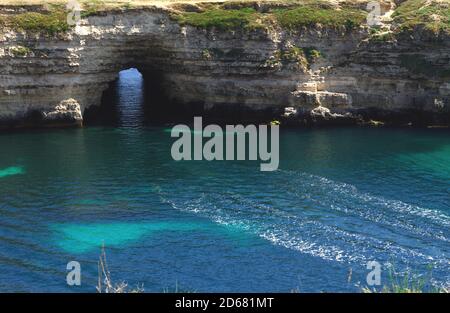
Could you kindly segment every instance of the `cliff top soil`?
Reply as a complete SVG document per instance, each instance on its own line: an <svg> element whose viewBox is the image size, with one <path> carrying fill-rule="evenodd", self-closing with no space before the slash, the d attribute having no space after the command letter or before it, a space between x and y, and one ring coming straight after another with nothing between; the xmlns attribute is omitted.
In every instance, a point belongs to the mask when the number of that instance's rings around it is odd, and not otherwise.
<svg viewBox="0 0 450 313"><path fill-rule="evenodd" d="M294 30L304 27L319 26L329 28L345 28L349 30L366 25L368 13L381 15L382 21L378 28L372 28L373 34L383 40L390 40L391 34L421 30L438 35L442 34L450 35L450 0L379 0L381 10L376 12L366 6L371 0L267 0L263 1L245 0L238 1L214 0L78 0L82 7L81 17L86 17L103 13L110 10L137 10L141 8L163 8L170 11L173 18L183 25L189 25L201 28L215 28L220 30L241 28L248 29L266 28L272 26ZM0 0L0 29L4 28L22 31L41 32L52 34L69 30L67 23L67 0Z"/></svg>

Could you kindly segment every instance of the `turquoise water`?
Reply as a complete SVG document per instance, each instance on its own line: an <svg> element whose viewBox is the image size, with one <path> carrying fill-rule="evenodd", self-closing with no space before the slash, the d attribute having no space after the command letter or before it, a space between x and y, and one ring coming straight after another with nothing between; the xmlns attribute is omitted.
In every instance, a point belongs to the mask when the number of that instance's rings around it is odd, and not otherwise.
<svg viewBox="0 0 450 313"><path fill-rule="evenodd" d="M428 273L431 264L433 284L450 284L450 132L443 130L382 129L346 129L282 130L280 136L280 169L275 172L259 172L259 162L176 162L171 159L170 150L173 141L166 127L142 127L141 110L125 110L127 105L136 105L140 98L132 96L140 85L139 77L133 76L119 82L119 109L123 110L117 127L88 127L84 129L33 131L0 134L0 243L0 291L53 291L60 292L95 291L98 257L104 244L113 280L126 280L131 286L142 283L147 291L160 291L177 286L201 292L230 291L358 291L357 283L365 284L366 262L374 260L383 264L383 282L388 283L386 266L391 263L400 271L411 269L418 275ZM82 269L82 287L66 286L66 264L71 260L80 261ZM353 278L347 280L351 268Z"/></svg>
<svg viewBox="0 0 450 313"><path fill-rule="evenodd" d="M2 169L0 169L0 178L6 177L8 176L24 174L24 170L23 167L19 166L12 166Z"/></svg>

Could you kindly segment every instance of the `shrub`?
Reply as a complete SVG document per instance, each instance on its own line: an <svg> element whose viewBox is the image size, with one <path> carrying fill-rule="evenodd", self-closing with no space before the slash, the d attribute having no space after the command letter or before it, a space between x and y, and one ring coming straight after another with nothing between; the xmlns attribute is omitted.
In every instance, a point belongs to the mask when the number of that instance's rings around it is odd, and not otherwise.
<svg viewBox="0 0 450 313"><path fill-rule="evenodd" d="M31 52L31 49L27 47L21 46L17 46L13 47L10 47L9 50L13 56L18 57L24 57Z"/></svg>

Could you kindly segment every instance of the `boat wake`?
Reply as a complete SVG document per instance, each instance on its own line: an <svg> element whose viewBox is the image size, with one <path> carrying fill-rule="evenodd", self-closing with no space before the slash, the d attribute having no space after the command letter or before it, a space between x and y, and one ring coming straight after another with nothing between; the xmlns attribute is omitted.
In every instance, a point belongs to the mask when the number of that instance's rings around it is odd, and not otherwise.
<svg viewBox="0 0 450 313"><path fill-rule="evenodd" d="M178 210L195 213L221 224L239 227L275 244L330 261L365 264L369 261L389 262L414 267L425 267L432 264L435 273L440 271L444 276L440 278L448 282L448 268L450 264L450 238L449 233L450 217L442 212L412 205L396 200L386 199L359 191L355 186L330 180L326 178L303 173L280 170L273 174L270 184L261 184L257 189L248 190L244 187L220 186L212 181L206 189L194 184L183 185L182 189L175 191L177 197L173 197L174 191L160 186L159 191L162 200ZM263 174L255 179L262 182L267 181Z"/></svg>

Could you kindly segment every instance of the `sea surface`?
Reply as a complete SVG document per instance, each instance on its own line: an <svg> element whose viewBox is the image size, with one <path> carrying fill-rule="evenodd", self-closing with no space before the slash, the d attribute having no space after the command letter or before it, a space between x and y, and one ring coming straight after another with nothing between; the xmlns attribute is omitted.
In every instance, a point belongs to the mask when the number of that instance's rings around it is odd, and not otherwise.
<svg viewBox="0 0 450 313"><path fill-rule="evenodd" d="M220 292L285 292L360 291L366 284L367 262L379 261L382 271L382 284L390 284L392 273L409 273L416 278L426 278L431 285L440 286L450 284L450 132L446 130L343 128L280 130L280 168L273 172L261 172L256 161L173 161L170 151L173 141L169 128L148 123L143 109L142 78L136 70L122 71L115 88L116 123L83 128L0 133L0 292L95 292L98 274L97 262L104 245L111 277L117 282L126 281L131 287L141 285L149 292L173 291ZM81 264L81 286L68 287L66 264L74 260Z"/></svg>

